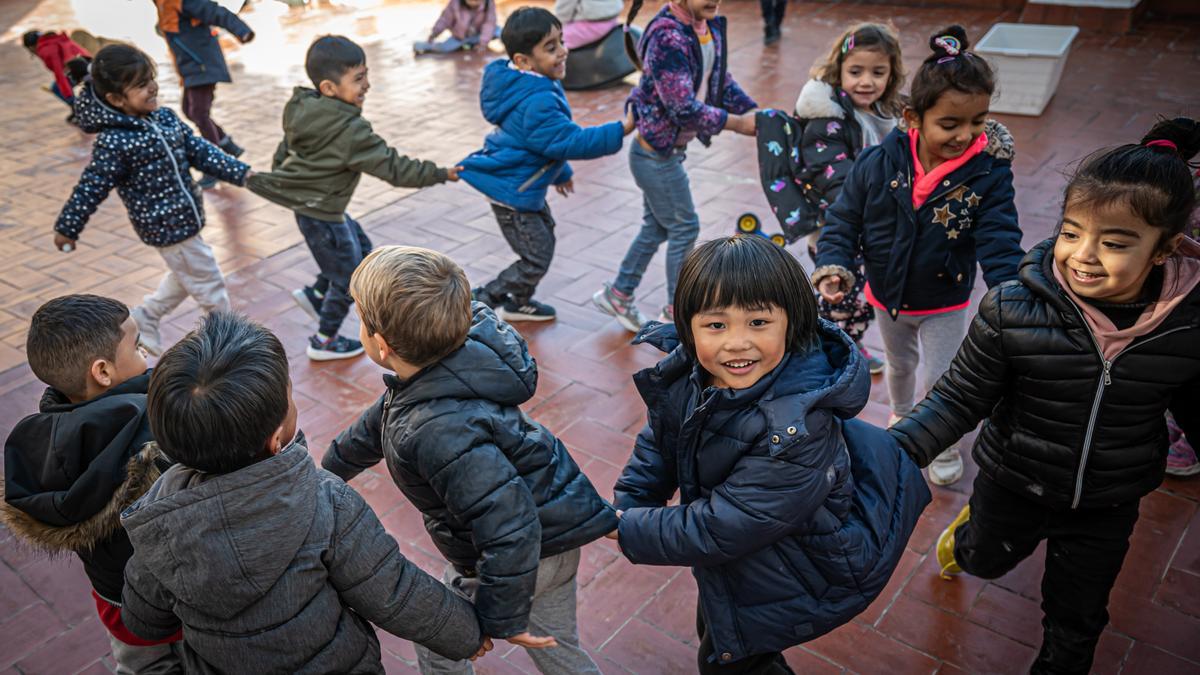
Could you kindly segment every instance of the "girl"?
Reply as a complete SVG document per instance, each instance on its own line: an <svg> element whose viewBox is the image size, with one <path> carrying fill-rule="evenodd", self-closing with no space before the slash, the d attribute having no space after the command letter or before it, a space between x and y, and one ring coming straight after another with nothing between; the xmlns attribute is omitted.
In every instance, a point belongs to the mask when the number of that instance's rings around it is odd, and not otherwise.
<svg viewBox="0 0 1200 675"><path fill-rule="evenodd" d="M614 489L620 522L616 535L622 551L633 563L692 566L698 585L697 629L701 641L697 660L700 673L790 673L780 650L829 632L863 610L885 585L930 494L918 470L883 431L852 419L866 404L871 382L862 357L846 334L819 318L813 293L796 258L762 237L741 235L707 242L692 253L683 266L674 299L677 311L675 324L650 324L634 342L648 342L669 353L660 363L633 376L647 405L649 422L639 435L631 457ZM680 504L666 506L678 489Z"/></svg>
<svg viewBox="0 0 1200 675"><path fill-rule="evenodd" d="M492 39L499 37L500 32L494 0L450 0L431 30L427 41L418 41L414 43L414 52L418 55L429 53L446 53L463 50L483 51ZM438 43L436 38L448 29L451 36Z"/></svg>
<svg viewBox="0 0 1200 675"><path fill-rule="evenodd" d="M141 331L142 346L154 356L161 352L159 321L191 295L204 312L231 309L223 276L211 249L199 235L205 224L202 196L188 169L192 166L236 185L244 185L251 169L195 134L171 110L158 105L155 66L147 55L134 47L120 44L102 48L95 56L91 67L92 81L81 89L74 107L82 130L97 134L91 160L55 223L54 245L62 251L72 250L92 213L115 187L126 206L133 227L144 243L158 250L168 269L157 290L130 312Z"/></svg>
<svg viewBox="0 0 1200 675"><path fill-rule="evenodd" d="M1046 539L1046 565L1042 584L1044 640L1033 672L1088 673L1099 636L1108 621L1106 602L1127 551L1141 498L1161 483L1169 448L1164 412L1169 409L1190 442L1200 437L1200 245L1181 234L1196 203L1185 162L1200 150L1200 124L1183 118L1159 123L1138 143L1100 152L1085 160L1066 188L1062 220L1056 236L1037 245L1022 262L1019 283L993 288L981 303L964 345L928 397L890 431L918 464L925 464L986 418L973 453L980 469L969 504L938 539L937 554L945 575L963 571L988 579L1004 575Z"/></svg>
<svg viewBox="0 0 1200 675"><path fill-rule="evenodd" d="M995 80L987 62L968 51L965 30L952 25L929 39L933 52L916 72L904 116L909 131L893 130L879 145L864 151L848 174L836 202L826 211L826 222L819 239L813 281L825 301L833 305L844 302L858 280L852 270L861 254L866 278L864 294L879 321L887 359L887 380L893 420L909 413L914 402L919 351L924 353L922 373L926 392L949 365L966 332L966 311L974 281L977 255L988 287L1015 278L1022 253L1012 182L1013 141L1005 128L987 117ZM944 486L960 479L964 468L957 447L952 447L929 466L929 479Z"/></svg>
<svg viewBox="0 0 1200 675"><path fill-rule="evenodd" d="M628 32L625 41L631 57L644 73L625 105L633 110L637 128L636 142L630 144L630 169L643 195L644 223L621 263L616 280L595 293L592 299L600 310L615 317L628 331L637 332L646 321L634 302L634 294L649 263L661 244L667 240L667 297L673 297L680 268L699 234L699 225L684 164L687 143L695 137L707 147L712 136L726 128L745 135L754 135L754 116L744 114L757 106L727 71L726 20L716 14L721 0L672 0L648 23L635 55ZM642 6L642 0L633 0L626 22L627 29ZM671 304L664 306L661 317L667 323L674 319Z"/></svg>
<svg viewBox="0 0 1200 675"><path fill-rule="evenodd" d="M835 202L847 173L863 149L878 144L894 130L903 111L901 90L905 77L898 38L891 26L864 23L854 26L838 37L828 55L812 67L812 79L804 86L796 102L795 115L802 123L801 153L804 169L798 177L807 189L805 198L816 206L805 229L815 229L824 223L824 208ZM833 305L821 297L819 307L821 316L838 324L856 342L866 358L872 375L884 371L884 361L868 352L862 341L873 316L872 307L862 299L862 289L866 282L860 258L854 268L856 283L839 304ZM809 255L816 259L816 244L819 232L809 235Z"/></svg>

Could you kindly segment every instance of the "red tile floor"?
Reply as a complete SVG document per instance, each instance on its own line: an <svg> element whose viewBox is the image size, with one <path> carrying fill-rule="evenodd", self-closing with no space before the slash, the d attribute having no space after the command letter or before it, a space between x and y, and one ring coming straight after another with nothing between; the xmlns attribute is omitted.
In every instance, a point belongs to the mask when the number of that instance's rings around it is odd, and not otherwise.
<svg viewBox="0 0 1200 675"><path fill-rule="evenodd" d="M50 77L19 45L23 30L86 27L98 34L134 40L158 58L164 101L177 108L179 92L161 40L154 35L151 3L80 0L10 0L0 5L0 80L7 91L0 107L0 432L34 409L41 389L24 363L23 342L29 316L42 301L67 292L96 291L134 304L162 275L159 258L135 238L118 199L112 197L97 211L74 254L51 248L51 224L90 154L90 138L63 123L64 107L40 89ZM478 146L488 127L478 112L477 89L484 56L413 59L409 44L423 37L440 8L429 2L358 0L291 9L272 0L260 0L244 15L259 35L249 46L227 45L235 83L219 87L214 116L244 145L254 166L266 167L279 136L280 112L292 86L303 82L302 53L315 34L349 34L367 49L372 83L364 114L386 138L413 155L449 164ZM628 335L590 306L590 295L615 269L640 220L641 202L622 155L577 164L577 192L567 200L552 196L559 238L556 260L539 293L559 309L559 321L523 329L540 364L540 386L527 411L559 434L603 495L610 492L644 414L628 376L656 359L650 348L628 347ZM799 672L1018 672L1027 670L1039 643L1040 556L996 582L938 579L931 547L938 532L968 498L974 467L964 481L935 493L892 581L876 603L852 623L787 655ZM1054 100L1040 118L999 117L1016 135L1018 205L1027 246L1047 236L1054 224L1065 167L1098 146L1136 140L1157 114L1200 113L1200 90L1186 74L1200 72L1200 25L1150 21L1127 36L1080 35ZM303 357L304 339L313 329L287 293L316 271L289 213L232 186L206 193L209 224L205 232L220 257L236 307L277 331L289 347L297 402L315 454L380 391L380 371L367 360L317 365ZM1111 601L1112 621L1097 650L1096 673L1200 673L1200 481L1169 481L1144 501L1131 552ZM579 615L582 640L607 673L679 673L693 670L695 585L686 569L630 566L607 540L586 546L580 577ZM28 554L5 531L0 534L0 671L29 673L106 672L114 668L79 565L74 559L47 561ZM889 18L901 29L910 73L923 57L925 36L945 22L961 22L976 39L995 21L1016 19L1012 12L901 8L855 3L792 3L779 46L761 47L757 3L728 0L722 10L731 20L731 70L762 105L790 108L813 60L842 25L857 19ZM366 178L350 209L378 243L407 243L444 250L480 281L511 259L484 200L463 184L406 192ZM722 135L708 148L694 147L687 162L706 238L726 233L744 210L765 211L750 140ZM408 556L432 572L441 566L417 515L381 472L370 472L352 484L367 497ZM579 121L595 123L618 118L625 89L569 95ZM531 661L519 650L501 648L478 663L480 673L532 672ZM412 673L415 655L410 644L383 634L388 670ZM642 305L649 313L665 302L660 258L649 272ZM886 420L886 392L878 380L864 418L879 424ZM168 338L181 336L198 317L192 305L164 328Z"/></svg>

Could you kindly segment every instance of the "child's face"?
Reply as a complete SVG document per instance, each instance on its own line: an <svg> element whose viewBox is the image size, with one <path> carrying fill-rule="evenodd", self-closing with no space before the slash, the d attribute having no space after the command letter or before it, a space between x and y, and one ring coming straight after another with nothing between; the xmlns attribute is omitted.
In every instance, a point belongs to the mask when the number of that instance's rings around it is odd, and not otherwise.
<svg viewBox="0 0 1200 675"><path fill-rule="evenodd" d="M716 17L719 9L720 0L671 0L678 1L690 13L695 20L710 20Z"/></svg>
<svg viewBox="0 0 1200 675"><path fill-rule="evenodd" d="M513 58L514 64L521 70L531 71L555 80L561 80L565 75L565 66L569 50L563 45L561 28L552 27L551 31L535 46L530 54L516 54Z"/></svg>
<svg viewBox="0 0 1200 675"><path fill-rule="evenodd" d="M960 157L983 132L990 106L991 96L984 93L970 94L951 89L941 95L934 106L919 117L911 110L905 110L905 118L911 128L918 128L924 151L935 158L946 161Z"/></svg>
<svg viewBox="0 0 1200 675"><path fill-rule="evenodd" d="M775 304L765 308L750 309L734 306L710 309L698 313L691 318L690 325L694 340L697 359L704 370L711 375L713 387L743 389L750 387L779 364L786 352L788 321L786 313Z"/></svg>
<svg viewBox="0 0 1200 675"><path fill-rule="evenodd" d="M368 76L368 70L366 64L361 64L345 71L336 83L329 80L322 80L319 89L322 95L337 99L360 108L364 105L366 94L370 87Z"/></svg>
<svg viewBox="0 0 1200 675"><path fill-rule="evenodd" d="M122 336L118 343L113 360L98 360L92 364L87 377L85 396L89 400L145 372L147 368L146 354L140 345L140 332L132 317L127 317L121 326Z"/></svg>
<svg viewBox="0 0 1200 675"><path fill-rule="evenodd" d="M1140 296L1146 279L1155 264L1161 264L1179 244L1180 236L1176 236L1165 246L1161 245L1163 231L1148 224L1126 208L1117 205L1100 209L1067 206L1065 210L1061 230L1054 245L1054 261L1073 292L1084 298L1119 303L1136 301Z"/></svg>
<svg viewBox="0 0 1200 675"><path fill-rule="evenodd" d="M891 73L891 65L890 58L882 52L874 49L854 49L843 59L840 75L841 87L850 97L856 107L860 109L867 109L880 99L887 87Z"/></svg>
<svg viewBox="0 0 1200 675"><path fill-rule="evenodd" d="M131 116L138 117L144 117L156 110L159 106L157 96L159 89L155 78L149 78L125 89L120 95L112 94L107 95L108 102L121 111Z"/></svg>

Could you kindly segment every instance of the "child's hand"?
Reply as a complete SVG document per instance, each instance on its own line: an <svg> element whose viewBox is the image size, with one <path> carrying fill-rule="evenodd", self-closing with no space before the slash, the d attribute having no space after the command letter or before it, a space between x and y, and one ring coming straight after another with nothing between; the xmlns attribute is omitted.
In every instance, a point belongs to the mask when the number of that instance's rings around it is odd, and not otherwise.
<svg viewBox="0 0 1200 675"><path fill-rule="evenodd" d="M57 232L54 233L54 245L56 249L65 252L70 252L74 250L76 240L67 237Z"/></svg>
<svg viewBox="0 0 1200 675"><path fill-rule="evenodd" d="M253 176L257 173L251 169L247 169L247 170L244 176L243 183L244 184Z"/></svg>
<svg viewBox="0 0 1200 675"><path fill-rule="evenodd" d="M831 275L824 278L818 283L818 290L822 297L830 304L838 304L844 299L845 295L841 279L836 276Z"/></svg>
<svg viewBox="0 0 1200 675"><path fill-rule="evenodd" d="M446 169L447 175L447 180L453 182L457 182L459 179L459 173L465 169L461 166L455 166L453 167L449 167Z"/></svg>
<svg viewBox="0 0 1200 675"><path fill-rule="evenodd" d="M555 189L561 196L566 197L574 192L573 178L562 184L555 186Z"/></svg>
<svg viewBox="0 0 1200 675"><path fill-rule="evenodd" d="M483 656L494 648L493 642L490 638L485 636L479 649L474 656L470 657L470 660L473 661Z"/></svg>
<svg viewBox="0 0 1200 675"><path fill-rule="evenodd" d="M534 636L528 632L524 632L504 639L509 643L529 649L544 649L557 647L557 642L555 638L551 636L542 637Z"/></svg>
<svg viewBox="0 0 1200 675"><path fill-rule="evenodd" d="M619 528L614 528L614 530L610 532L605 535L606 538L611 539L615 541L619 541ZM617 510L616 514L619 520L623 515L623 510Z"/></svg>
<svg viewBox="0 0 1200 675"><path fill-rule="evenodd" d="M754 136L756 133L756 115L752 113L748 113L743 115L730 115L727 121L726 128L743 135Z"/></svg>
<svg viewBox="0 0 1200 675"><path fill-rule="evenodd" d="M627 135L633 131L636 127L636 122L632 108L627 111L625 118L622 121L623 134Z"/></svg>

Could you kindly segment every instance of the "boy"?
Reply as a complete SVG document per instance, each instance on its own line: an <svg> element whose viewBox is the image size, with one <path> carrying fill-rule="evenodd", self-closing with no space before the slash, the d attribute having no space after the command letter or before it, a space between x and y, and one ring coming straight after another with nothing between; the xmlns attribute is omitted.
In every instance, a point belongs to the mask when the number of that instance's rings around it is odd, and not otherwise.
<svg viewBox="0 0 1200 675"><path fill-rule="evenodd" d="M119 521L120 512L150 487L159 474L158 452L145 444L151 439L146 413L146 395L149 378L145 357L138 345L139 333L127 307L114 299L92 295L68 295L45 302L33 315L26 342L27 360L36 377L48 386L39 403L39 412L22 419L12 430L4 446L4 501L0 505L0 521L27 545L46 553L75 552L83 563L102 624L108 629L113 655L122 672L182 672L178 652L179 633L174 631L160 635L160 641L141 641L121 623L120 607L126 565L133 548Z"/></svg>
<svg viewBox="0 0 1200 675"><path fill-rule="evenodd" d="M319 361L352 358L363 353L361 342L338 334L351 302L348 290L350 275L373 245L359 224L345 212L363 172L399 187L423 187L458 179L458 168L440 168L432 162L417 160L401 155L378 136L361 114L369 84L365 55L359 46L345 37L329 35L316 39L306 55L306 71L315 88L297 87L283 114L284 139L278 146L270 174L257 175L248 183L251 190L294 211L300 229L320 271L314 284L292 292L297 302L319 324L317 333L308 340L307 357Z"/></svg>
<svg viewBox="0 0 1200 675"><path fill-rule="evenodd" d="M473 600L485 635L525 647L542 673L600 673L595 664L579 646L575 613L575 580L582 546L616 528L616 514L600 497L558 439L518 409L536 390L537 368L522 338L482 303L472 304L465 273L448 257L426 249L386 245L367 256L350 282L361 320L360 336L372 361L395 373L384 377L389 391L331 444L322 465L347 480L385 458L396 485L421 512L434 543L448 560L445 583ZM470 663L452 663L418 647L418 660L423 673L471 672Z"/></svg>
<svg viewBox="0 0 1200 675"><path fill-rule="evenodd" d="M201 136L233 157L240 157L244 150L210 117L216 84L220 82L231 83L230 73L213 26L224 28L236 37L242 44L252 41L255 32L234 13L211 0L155 0L158 16L157 30L166 39L183 85L182 108L184 115L195 124ZM198 183L202 189L211 189L217 185L217 176L205 174Z"/></svg>
<svg viewBox="0 0 1200 675"><path fill-rule="evenodd" d="M187 628L184 658L188 672L383 673L379 643L369 622L448 656L464 659L487 651L472 607L404 558L364 500L343 482L315 467L297 425L286 356L278 339L266 329L234 314L216 313L163 355L151 378L148 397L150 426L164 452L177 461L121 518L135 551L127 566L122 616L128 628L150 640Z"/></svg>
<svg viewBox="0 0 1200 675"><path fill-rule="evenodd" d="M532 299L537 286L550 266L555 246L554 221L545 198L550 184L564 197L573 192L572 170L567 159L593 159L620 151L623 137L635 128L631 112L623 120L584 129L575 124L560 81L564 77L567 51L562 42L562 23L543 8L521 7L508 18L500 37L511 60L495 60L485 68L480 93L483 116L497 128L486 137L484 148L464 159L462 178L487 197L505 238L519 258L493 280L473 290L473 298L497 309L500 317L508 321L546 321L555 319L555 308Z"/></svg>
<svg viewBox="0 0 1200 675"><path fill-rule="evenodd" d="M83 79L81 75L86 74L86 60L90 60L90 53L65 34L51 31L43 33L34 29L23 34L22 42L26 49L39 58L55 78L50 87L50 92L70 107L74 104L74 86ZM66 119L68 123L76 124L74 111Z"/></svg>

